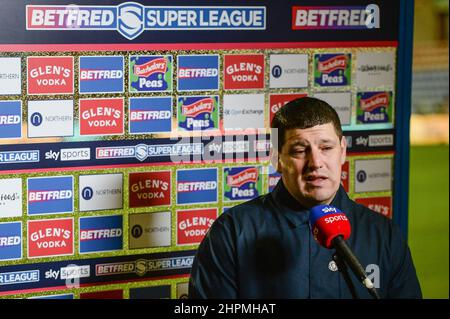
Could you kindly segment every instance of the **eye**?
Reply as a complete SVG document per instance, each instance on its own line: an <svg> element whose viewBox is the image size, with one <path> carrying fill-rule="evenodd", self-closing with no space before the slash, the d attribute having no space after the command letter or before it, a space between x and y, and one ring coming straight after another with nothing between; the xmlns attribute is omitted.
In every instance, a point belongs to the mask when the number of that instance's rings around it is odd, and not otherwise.
<svg viewBox="0 0 450 319"><path fill-rule="evenodd" d="M329 151L333 149L334 149L334 147L329 145L321 147L322 150L325 151Z"/></svg>

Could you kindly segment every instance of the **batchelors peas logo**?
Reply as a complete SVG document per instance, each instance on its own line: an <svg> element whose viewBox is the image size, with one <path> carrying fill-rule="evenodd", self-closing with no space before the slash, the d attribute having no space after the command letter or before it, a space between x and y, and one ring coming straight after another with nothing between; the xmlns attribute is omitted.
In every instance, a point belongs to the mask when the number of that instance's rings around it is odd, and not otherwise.
<svg viewBox="0 0 450 319"><path fill-rule="evenodd" d="M262 179L259 171L259 167L235 167L231 168L224 168L224 201L231 201L246 200L254 198L258 196L262 193Z"/></svg>
<svg viewBox="0 0 450 319"><path fill-rule="evenodd" d="M184 97L178 98L178 120L179 128L188 131L203 130L218 129L218 96L192 96L190 97Z"/></svg>
<svg viewBox="0 0 450 319"><path fill-rule="evenodd" d="M160 92L164 91L168 92L172 91L172 56L130 56L130 67L129 71L130 81L130 92Z"/></svg>
<svg viewBox="0 0 450 319"><path fill-rule="evenodd" d="M392 92L358 92L357 95L357 122L362 124L373 123L388 123L392 121Z"/></svg>
<svg viewBox="0 0 450 319"><path fill-rule="evenodd" d="M350 84L351 70L351 54L316 54L314 57L314 63L315 67L314 74L314 82L316 86L344 86Z"/></svg>

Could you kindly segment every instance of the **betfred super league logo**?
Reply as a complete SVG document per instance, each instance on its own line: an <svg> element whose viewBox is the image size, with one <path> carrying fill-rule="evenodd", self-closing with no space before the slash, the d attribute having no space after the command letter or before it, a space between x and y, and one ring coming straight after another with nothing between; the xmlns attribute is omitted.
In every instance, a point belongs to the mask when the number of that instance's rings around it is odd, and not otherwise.
<svg viewBox="0 0 450 319"><path fill-rule="evenodd" d="M224 168L223 177L223 193L224 201L235 201L246 200L251 199L257 197L262 194L262 177L260 173L260 167L251 167L238 167Z"/></svg>
<svg viewBox="0 0 450 319"><path fill-rule="evenodd" d="M351 54L314 54L314 82L315 86L327 87L328 86L343 86L350 85L351 73Z"/></svg>

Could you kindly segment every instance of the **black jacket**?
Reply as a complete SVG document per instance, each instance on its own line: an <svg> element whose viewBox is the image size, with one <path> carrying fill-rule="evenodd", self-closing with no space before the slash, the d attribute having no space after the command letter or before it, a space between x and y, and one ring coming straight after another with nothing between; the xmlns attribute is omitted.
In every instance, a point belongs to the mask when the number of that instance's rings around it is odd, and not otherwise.
<svg viewBox="0 0 450 319"><path fill-rule="evenodd" d="M300 205L289 193L280 180L273 192L229 209L216 220L200 245L193 264L189 285L189 298L352 298L351 292L339 271L333 271L332 257L334 250L321 247L314 239L310 230L309 219L309 211ZM347 243L375 283L382 298L422 298L421 291L409 249L402 237L400 230L388 219L351 200L341 186L331 204L346 213L353 229ZM350 276L359 298L373 298L351 272Z"/></svg>

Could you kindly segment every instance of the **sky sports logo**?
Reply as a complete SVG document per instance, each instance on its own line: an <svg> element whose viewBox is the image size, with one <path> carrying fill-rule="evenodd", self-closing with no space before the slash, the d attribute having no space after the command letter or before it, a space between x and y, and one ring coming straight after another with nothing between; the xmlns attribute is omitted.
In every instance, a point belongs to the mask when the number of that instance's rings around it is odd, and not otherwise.
<svg viewBox="0 0 450 319"><path fill-rule="evenodd" d="M374 4L370 4L366 6L296 6L292 7L292 30L329 29L367 29L380 28L380 10L378 5Z"/></svg>
<svg viewBox="0 0 450 319"><path fill-rule="evenodd" d="M266 7L255 7L206 7L144 6L138 3L127 2L117 6L93 6L59 5L48 6L44 5L26 5L26 30L116 30L127 39L132 40L139 36L145 30L266 30Z"/></svg>

